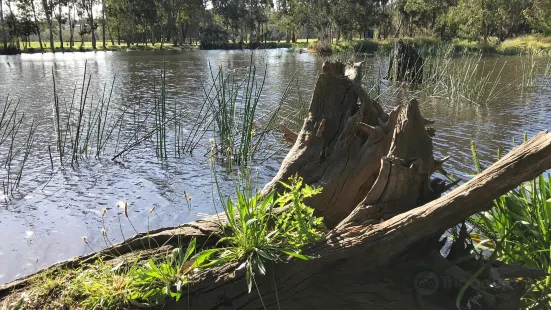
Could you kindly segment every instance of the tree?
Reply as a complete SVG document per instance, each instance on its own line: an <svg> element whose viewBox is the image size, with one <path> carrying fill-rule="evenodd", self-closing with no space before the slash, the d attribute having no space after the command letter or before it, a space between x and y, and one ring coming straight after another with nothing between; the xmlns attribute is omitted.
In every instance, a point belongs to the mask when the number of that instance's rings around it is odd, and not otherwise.
<svg viewBox="0 0 551 310"><path fill-rule="evenodd" d="M232 37L240 37L240 41L243 42L245 35L244 22L246 14L246 6L244 0L212 0L213 10L223 18L223 23L232 33Z"/></svg>
<svg viewBox="0 0 551 310"><path fill-rule="evenodd" d="M32 34L39 34L39 23L36 14L35 6L33 0L19 0L17 3L18 12L20 17L19 24L20 29L20 33L28 42L28 37ZM40 50L43 52L42 41L39 35Z"/></svg>
<svg viewBox="0 0 551 310"><path fill-rule="evenodd" d="M438 25L442 23L440 19L441 17L446 15L450 7L454 4L452 0L407 0L405 3L404 9L411 17L411 21L413 25L419 28L425 27L434 33Z"/></svg>
<svg viewBox="0 0 551 310"><path fill-rule="evenodd" d="M53 28L52 24L53 20L53 12L55 8L56 5L55 0L42 0L42 8L45 15L49 32L49 34L50 48L53 53L55 53L55 49L53 33Z"/></svg>
<svg viewBox="0 0 551 310"><path fill-rule="evenodd" d="M117 34L117 44L120 45L121 37L121 31L125 32L123 28L124 21L129 19L127 6L126 1L118 0L106 0L107 22L109 29L115 29Z"/></svg>
<svg viewBox="0 0 551 310"><path fill-rule="evenodd" d="M102 10L102 36L103 48L106 49L106 15L105 17L106 11L106 7L105 0L101 0Z"/></svg>
<svg viewBox="0 0 551 310"><path fill-rule="evenodd" d="M535 29L544 33L549 34L551 31L551 0L532 0L531 5L527 6L523 13L523 14L527 19L530 25Z"/></svg>
<svg viewBox="0 0 551 310"><path fill-rule="evenodd" d="M97 3L97 0L80 0L78 4L83 12L83 14L85 14L87 18L87 23L88 25L86 30L91 34L92 46L92 47L95 51L97 49L96 42L96 34L97 24L94 19L94 7ZM47 0L42 0L45 1L49 1Z"/></svg>
<svg viewBox="0 0 551 310"><path fill-rule="evenodd" d="M3 0L0 0L0 26L2 29L2 38L4 49L5 51L7 48L7 44L8 40L7 36L6 27L4 20L3 5Z"/></svg>
<svg viewBox="0 0 551 310"><path fill-rule="evenodd" d="M67 14L69 27L70 37L69 39L70 43L70 47L72 50L74 43L74 30L76 26L76 22L74 17L75 15L75 0L70 0L67 2L68 12Z"/></svg>
<svg viewBox="0 0 551 310"><path fill-rule="evenodd" d="M69 2L68 0L58 0L56 4L57 4L58 12L59 13L55 14L55 19L57 20L59 31L59 36L60 46L62 51L64 50L63 35L63 31L62 26L67 22L67 18L65 18L63 13L62 12L62 8L68 6ZM70 10L69 13L67 14L70 14Z"/></svg>
<svg viewBox="0 0 551 310"><path fill-rule="evenodd" d="M6 3L9 10L9 14L7 16L5 20L5 23L8 34L9 39L7 40L9 41L13 44L15 41L15 46L18 50L20 46L19 42L20 32L20 25L19 21L17 17L14 13L12 9L12 2L15 0L6 0Z"/></svg>
<svg viewBox="0 0 551 310"><path fill-rule="evenodd" d="M447 21L451 26L456 28L460 37L473 40L477 40L482 36L486 41L489 34L487 25L489 24L487 19L488 17L488 7L487 5L490 0L459 0L457 5L450 8Z"/></svg>

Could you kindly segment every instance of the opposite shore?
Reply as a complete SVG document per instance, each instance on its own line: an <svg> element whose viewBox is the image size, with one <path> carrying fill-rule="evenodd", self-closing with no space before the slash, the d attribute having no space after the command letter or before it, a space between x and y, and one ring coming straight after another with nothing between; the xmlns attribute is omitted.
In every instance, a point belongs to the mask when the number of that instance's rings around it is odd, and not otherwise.
<svg viewBox="0 0 551 310"><path fill-rule="evenodd" d="M133 45L119 44L108 44L105 48L100 45L94 50L89 42L78 47L74 46L61 48L58 42L54 52L69 52L112 51L156 51L160 50L171 51L176 51L196 49L211 50L269 49L286 48L292 50L315 52L322 54L344 53L373 54L379 52L387 53L396 41L402 40L412 44L418 48L429 52L443 45L452 45L456 54L473 53L481 53L485 55L531 55L542 56L551 55L551 37L535 34L505 40L501 42L495 38L485 41L472 41L456 39L451 41L444 41L433 37L395 38L378 40L374 39L354 40L349 41L345 40L334 41L330 47L326 46L320 47L317 39L302 39L295 42L277 42L273 41L261 42L233 43L209 45L184 44L175 46L169 43L162 44L137 44ZM41 53L38 43L33 42L28 48L0 50L0 54L8 54L6 55ZM43 47L43 53L51 53L50 47Z"/></svg>

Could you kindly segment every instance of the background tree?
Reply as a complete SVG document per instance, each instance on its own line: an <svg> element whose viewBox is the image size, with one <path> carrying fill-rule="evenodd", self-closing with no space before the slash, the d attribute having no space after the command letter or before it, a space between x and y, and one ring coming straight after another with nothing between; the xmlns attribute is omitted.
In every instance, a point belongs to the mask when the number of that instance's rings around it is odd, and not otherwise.
<svg viewBox="0 0 551 310"><path fill-rule="evenodd" d="M52 24L53 20L53 14L56 4L53 0L42 0L42 9L45 16L49 33L49 37L50 47L53 53L54 51L55 53L54 39L53 32L53 28Z"/></svg>
<svg viewBox="0 0 551 310"><path fill-rule="evenodd" d="M523 12L523 16L527 18L527 20L532 27L536 30L547 34L551 33L551 0L532 0L526 7Z"/></svg>
<svg viewBox="0 0 551 310"><path fill-rule="evenodd" d="M3 47L5 51L7 48L7 43L8 41L6 28L4 20L3 5L3 0L0 0L0 26L2 29L2 35Z"/></svg>
<svg viewBox="0 0 551 310"><path fill-rule="evenodd" d="M57 0L56 4L58 9L56 15L55 13L55 18L57 22L58 26L58 33L60 45L62 51L64 50L63 31L63 25L67 23L67 13L64 13L63 10L68 7L68 0Z"/></svg>
<svg viewBox="0 0 551 310"><path fill-rule="evenodd" d="M37 12L34 0L20 0L17 4L18 10L21 15L24 16L26 15L26 18L30 18L33 20L33 24L36 28L34 32L31 32L38 36L39 43L41 52L45 52L44 51L42 40L40 33L40 24L37 16ZM26 23L27 30L31 26L27 21Z"/></svg>
<svg viewBox="0 0 551 310"><path fill-rule="evenodd" d="M97 49L96 42L96 34L97 24L94 18L94 7L98 2L95 0L80 0L78 3L82 11L83 15L81 15L81 20L83 16L87 17L86 22L87 20L87 26L85 27L85 31L81 36L86 33L91 33L92 47L94 50ZM42 0L45 1L53 1L51 0Z"/></svg>

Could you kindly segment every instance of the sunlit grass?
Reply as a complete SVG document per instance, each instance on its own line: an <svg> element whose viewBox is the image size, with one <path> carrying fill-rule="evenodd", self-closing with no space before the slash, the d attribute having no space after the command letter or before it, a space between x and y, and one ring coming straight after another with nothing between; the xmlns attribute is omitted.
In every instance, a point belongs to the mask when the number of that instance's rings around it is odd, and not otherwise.
<svg viewBox="0 0 551 310"><path fill-rule="evenodd" d="M456 38L450 41L443 41L435 37L409 37L380 39L354 39L350 41L344 40L333 40L332 47L335 53L351 52L358 53L373 53L379 50L390 50L396 40L401 40L414 45L418 48L424 49L429 51L441 45L452 45L455 56L467 53L497 54L512 55L547 55L551 54L551 37L546 36L539 34L522 36L515 38L507 39L501 42L497 38L493 37L489 38L487 42L480 40L476 41ZM311 40L308 48L314 48L316 40Z"/></svg>
<svg viewBox="0 0 551 310"><path fill-rule="evenodd" d="M161 45L160 41L153 44L149 42L146 44L143 43L133 44L129 46L122 41L120 45L116 42L106 41L106 48L103 47L103 42L99 39L96 43L96 51L111 51L144 50L175 50L188 49L194 47L187 44L175 46L171 43L165 42ZM91 41L82 42L75 40L71 49L69 41L64 41L63 46L63 50L67 52L90 51L94 51L92 43ZM33 41L26 44L21 43L20 47L25 54L25 52L40 53L40 42ZM48 40L43 40L42 44L44 52L51 52L50 43ZM61 44L59 41L54 41L54 47L56 52L62 52Z"/></svg>
<svg viewBox="0 0 551 310"><path fill-rule="evenodd" d="M551 37L546 36L542 35L535 34L533 35L520 36L516 38L508 39L501 43L498 47L498 51L504 54L509 55L529 54L534 55L547 55L551 54Z"/></svg>
<svg viewBox="0 0 551 310"><path fill-rule="evenodd" d="M40 273L31 280L30 287L24 291L13 306L14 309L62 309L66 308L99 309L120 309L127 305L131 304L143 307L159 306L164 304L167 298L180 299L182 290L188 282L188 275L191 270L190 258L195 251L195 239L193 239L185 250L178 248L163 256L142 261L137 256L134 261L127 262L123 261L115 266L98 258L95 262L86 264L76 269L53 269Z"/></svg>

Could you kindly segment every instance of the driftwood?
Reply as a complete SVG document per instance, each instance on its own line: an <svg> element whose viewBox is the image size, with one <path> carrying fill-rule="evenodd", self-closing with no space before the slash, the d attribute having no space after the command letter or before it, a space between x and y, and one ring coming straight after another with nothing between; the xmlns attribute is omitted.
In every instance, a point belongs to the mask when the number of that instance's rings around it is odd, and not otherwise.
<svg viewBox="0 0 551 310"><path fill-rule="evenodd" d="M405 82L422 83L423 79L423 59L419 54L414 46L402 41L399 41L395 43L393 48L390 53L389 60L389 67L387 77L388 80L394 80L398 82Z"/></svg>
<svg viewBox="0 0 551 310"><path fill-rule="evenodd" d="M371 100L359 84L361 63L349 66L326 62L316 84L308 117L276 176L262 191L279 190L279 182L295 174L302 176L306 183L323 187L323 192L307 201L325 220L331 231L320 241L303 250L315 259L304 261L295 259L269 266L267 276L255 276L256 290L247 294L244 270L236 270L238 263L208 269L201 272L178 303L171 301L165 307L169 309L436 309L454 309L458 292L481 266L489 267L466 292L463 302L476 299L481 309L519 309L522 291L508 284L508 278L545 276L544 272L496 262L487 262L470 259L467 264L457 264L439 254L443 244L438 240L446 230L458 224L471 215L490 208L492 200L551 167L551 134L542 132L520 146L470 181L440 198L449 185L431 177L435 171L443 171L443 160L434 160L432 140L425 126L431 122L421 117L416 99L404 103L388 114L376 102ZM216 244L222 218L215 217L164 231L157 231L152 235L156 244L170 248L177 245L175 239L185 246L192 236L198 238L198 244L208 247ZM0 287L0 298L6 298L15 288L24 289L27 279ZM455 246L449 257L461 257L464 246ZM144 235L130 239L133 248L139 248ZM67 269L82 262L78 260L64 264ZM105 253L116 256L116 252L109 248ZM122 244L118 250L126 251Z"/></svg>

